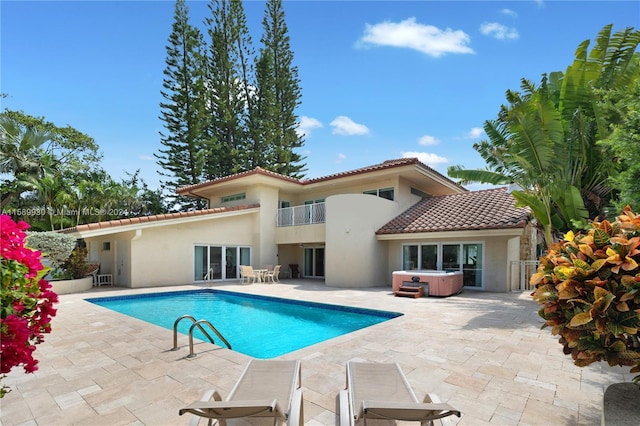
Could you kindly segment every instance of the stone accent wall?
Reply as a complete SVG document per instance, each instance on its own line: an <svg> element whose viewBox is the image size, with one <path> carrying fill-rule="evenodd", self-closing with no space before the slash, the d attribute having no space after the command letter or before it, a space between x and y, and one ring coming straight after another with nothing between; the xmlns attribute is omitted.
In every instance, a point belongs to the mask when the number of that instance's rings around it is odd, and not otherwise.
<svg viewBox="0 0 640 426"><path fill-rule="evenodd" d="M537 260L536 251L538 240L537 236L538 234L537 228L535 224L535 220L531 220L525 227L521 238L520 253L520 260Z"/></svg>

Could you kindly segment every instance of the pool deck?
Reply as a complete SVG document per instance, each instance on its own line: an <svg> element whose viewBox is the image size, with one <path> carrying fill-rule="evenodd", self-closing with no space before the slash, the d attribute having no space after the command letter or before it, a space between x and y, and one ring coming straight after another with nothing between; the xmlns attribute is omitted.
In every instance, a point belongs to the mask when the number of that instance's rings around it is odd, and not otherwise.
<svg viewBox="0 0 640 426"><path fill-rule="evenodd" d="M283 280L281 284L217 284L212 287L231 291L402 312L403 316L290 353L279 358L302 360L305 425L336 425L337 394L345 385L345 363L350 360L399 363L420 399L429 391L463 412L461 419L453 417L451 423L461 425L600 425L603 392L609 384L631 380L633 376L624 369L600 364L576 368L548 329L540 330L541 320L536 314L537 306L526 293L501 294L466 291L459 295L446 298L395 298L390 288L347 289L331 288L315 280ZM185 286L139 289L100 287L84 293L61 295L51 333L35 352L40 368L35 374L24 374L22 368L15 368L1 383L13 389L0 402L0 425L187 425L191 416L178 416L178 409L201 397L206 389L216 388L226 397L250 357L207 343L196 343L196 357L188 360L188 337L179 334L179 351L171 351L173 337L170 331L86 302L84 298L203 288L198 286ZM229 423L244 426L244 420ZM369 422L373 424L395 424L391 422Z"/></svg>

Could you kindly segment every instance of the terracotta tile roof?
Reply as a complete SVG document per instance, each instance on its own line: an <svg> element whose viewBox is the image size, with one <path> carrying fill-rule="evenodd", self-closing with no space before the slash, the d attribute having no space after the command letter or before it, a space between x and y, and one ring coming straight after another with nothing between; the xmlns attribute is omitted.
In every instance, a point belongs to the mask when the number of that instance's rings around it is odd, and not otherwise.
<svg viewBox="0 0 640 426"><path fill-rule="evenodd" d="M428 166L422 163L416 158L403 158L399 159L388 160L381 163L352 170L329 175L322 177L305 180L301 183L309 184L334 179L381 170L410 165L416 165L438 175L456 185L459 186L457 183Z"/></svg>
<svg viewBox="0 0 640 426"><path fill-rule="evenodd" d="M141 224L164 221L172 219L178 219L217 214L234 211L245 210L259 207L259 204L246 205L231 207L206 209L183 212L171 213L149 216L145 216L91 223L61 230L60 232L64 233L83 232L101 229L113 228L121 226Z"/></svg>
<svg viewBox="0 0 640 426"><path fill-rule="evenodd" d="M252 175L261 174L259 175L269 176L302 185L306 185L345 177L398 167L410 165L416 165L433 173L438 175L442 178L460 187L460 185L428 166L422 163L416 158L402 158L400 159L388 160L381 163L352 170L333 174L321 177L308 179L297 179L277 173L258 167L252 170L239 173L192 185L179 188L176 191L181 194L200 188Z"/></svg>
<svg viewBox="0 0 640 426"><path fill-rule="evenodd" d="M180 194L199 188L232 180L252 175L260 175L269 176L291 182L300 183L300 180L264 169L260 167L256 167L255 169L234 174L218 178L200 183L178 188L177 188L176 192Z"/></svg>
<svg viewBox="0 0 640 426"><path fill-rule="evenodd" d="M530 216L530 209L515 207L515 200L505 188L493 189L452 194L424 199L401 214L378 230L376 234L393 234L475 230L521 228L525 226Z"/></svg>

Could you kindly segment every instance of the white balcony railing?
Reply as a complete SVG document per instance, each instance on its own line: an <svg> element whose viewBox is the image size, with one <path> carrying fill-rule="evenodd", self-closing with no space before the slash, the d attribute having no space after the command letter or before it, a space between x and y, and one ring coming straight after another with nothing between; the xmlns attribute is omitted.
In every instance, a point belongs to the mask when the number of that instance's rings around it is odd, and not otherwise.
<svg viewBox="0 0 640 426"><path fill-rule="evenodd" d="M310 224L325 223L326 217L325 203L316 203L279 209L277 215L277 226L279 227L303 225Z"/></svg>

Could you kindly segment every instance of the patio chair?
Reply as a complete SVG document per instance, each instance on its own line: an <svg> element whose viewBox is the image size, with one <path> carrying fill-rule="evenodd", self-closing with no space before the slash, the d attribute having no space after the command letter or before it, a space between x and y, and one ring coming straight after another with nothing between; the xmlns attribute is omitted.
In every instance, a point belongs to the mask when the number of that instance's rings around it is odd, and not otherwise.
<svg viewBox="0 0 640 426"><path fill-rule="evenodd" d="M279 282L279 277L281 266L282 265L276 265L273 269L273 270L266 272L264 276L264 281L265 283L271 281L271 283Z"/></svg>
<svg viewBox="0 0 640 426"><path fill-rule="evenodd" d="M255 283L259 281L259 277L258 276L254 271L252 267L253 266L240 265L241 280L241 284L248 283Z"/></svg>
<svg viewBox="0 0 640 426"><path fill-rule="evenodd" d="M210 426L215 418L221 426L226 426L226 420L251 417L266 417L273 418L275 426L278 421L296 426L304 424L301 382L301 370L300 361L266 360L253 359L249 362L226 400L223 402L218 392L214 390L206 393L201 401L195 402L184 408L179 410L179 415L190 413L200 417L209 419Z"/></svg>
<svg viewBox="0 0 640 426"><path fill-rule="evenodd" d="M383 419L401 421L419 421L423 425L432 425L434 420L441 419L442 424L449 424L448 416L453 415L460 416L460 412L447 404L440 403L439 399L434 394L427 394L422 403L419 402L400 367L397 363L377 363L347 362L347 380L346 389L340 392L340 426L353 425L357 421L362 419L365 426L368 419Z"/></svg>
<svg viewBox="0 0 640 426"><path fill-rule="evenodd" d="M289 264L291 278L300 278L299 264Z"/></svg>

